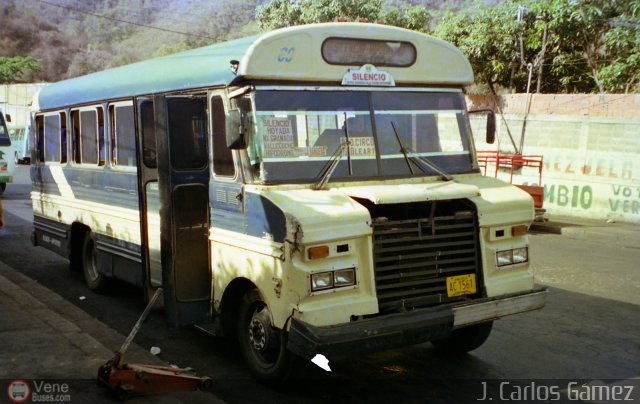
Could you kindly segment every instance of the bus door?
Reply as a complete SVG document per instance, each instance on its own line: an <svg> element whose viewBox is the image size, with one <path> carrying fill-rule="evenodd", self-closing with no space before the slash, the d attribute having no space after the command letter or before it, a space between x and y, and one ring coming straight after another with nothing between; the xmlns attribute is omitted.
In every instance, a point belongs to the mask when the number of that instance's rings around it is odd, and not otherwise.
<svg viewBox="0 0 640 404"><path fill-rule="evenodd" d="M209 181L207 119L206 96L157 96L153 98L153 111L156 146L156 180L158 200L159 235L161 276L164 293L164 305L168 322L171 326L204 323L210 321L211 301L211 276L209 258L209 212L208 191ZM156 277L157 268L150 266L151 281ZM144 192L149 196L155 191L152 186ZM147 213L151 213L153 209L148 202ZM152 228L150 220L146 226L150 232ZM152 241L152 236L148 231L147 240Z"/></svg>
<svg viewBox="0 0 640 404"><path fill-rule="evenodd" d="M146 300L150 299L156 289L162 285L162 267L160 241L160 222L158 178L157 165L157 154L153 100L149 98L138 98L136 102L137 109L138 145L140 211L142 256L143 266L143 276Z"/></svg>

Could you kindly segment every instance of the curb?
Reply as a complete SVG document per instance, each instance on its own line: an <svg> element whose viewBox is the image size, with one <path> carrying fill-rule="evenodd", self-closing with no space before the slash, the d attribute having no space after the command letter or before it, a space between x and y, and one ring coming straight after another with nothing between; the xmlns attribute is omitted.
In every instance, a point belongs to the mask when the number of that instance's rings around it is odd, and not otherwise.
<svg viewBox="0 0 640 404"><path fill-rule="evenodd" d="M0 261L0 296L4 295L24 309L25 316L30 320L28 331L43 329L52 332L55 339L64 340L73 347L67 353L63 350L53 351L41 345L36 348L24 348L25 357L38 355L40 348L48 359L34 365L34 374L10 374L20 370L14 369L2 377L41 380L54 379L80 383L84 386L72 395L72 402L115 402L106 388L98 388L95 383L99 366L107 362L124 341L125 337L44 286ZM214 394L197 391L173 391L165 393L135 396L128 400L131 404L140 403L187 403L222 402ZM127 362L168 366L168 364L133 342L126 352ZM58 365L50 371L42 370L52 359ZM13 346L15 342L8 340L3 342ZM27 345L32 342L22 340L21 345ZM12 333L10 328L1 332Z"/></svg>

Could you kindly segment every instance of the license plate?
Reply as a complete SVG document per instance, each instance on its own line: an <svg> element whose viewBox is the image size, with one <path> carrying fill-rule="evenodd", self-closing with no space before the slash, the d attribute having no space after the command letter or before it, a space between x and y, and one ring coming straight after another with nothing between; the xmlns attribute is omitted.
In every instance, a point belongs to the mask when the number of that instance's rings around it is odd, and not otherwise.
<svg viewBox="0 0 640 404"><path fill-rule="evenodd" d="M453 297L476 293L476 281L475 274L465 274L467 275L452 276L446 278L447 290L447 297Z"/></svg>

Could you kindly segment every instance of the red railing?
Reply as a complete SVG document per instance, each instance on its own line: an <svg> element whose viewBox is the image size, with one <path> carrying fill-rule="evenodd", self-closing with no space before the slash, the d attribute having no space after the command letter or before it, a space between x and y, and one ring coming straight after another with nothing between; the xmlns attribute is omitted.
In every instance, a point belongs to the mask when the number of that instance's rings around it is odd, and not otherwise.
<svg viewBox="0 0 640 404"><path fill-rule="evenodd" d="M500 168L505 168L509 170L509 183L512 183L514 171L524 167L530 168L537 171L538 175L538 185L534 186L516 185L532 195L534 202L535 208L541 208L543 203L543 188L541 182L542 179L543 155L537 155L505 154L498 151L486 150L477 151L478 159L478 165L482 170L484 175L492 175L497 178L498 174ZM493 173L487 174L489 167L493 169Z"/></svg>

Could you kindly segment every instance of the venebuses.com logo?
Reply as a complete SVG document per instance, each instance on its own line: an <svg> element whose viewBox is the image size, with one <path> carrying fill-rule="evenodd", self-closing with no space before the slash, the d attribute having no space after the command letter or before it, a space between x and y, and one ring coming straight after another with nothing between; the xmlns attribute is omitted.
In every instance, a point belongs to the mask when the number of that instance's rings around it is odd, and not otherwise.
<svg viewBox="0 0 640 404"><path fill-rule="evenodd" d="M30 386L26 381L22 380L14 380L8 385L7 392L9 398L12 402L17 403L21 403L25 402L29 399L31 392Z"/></svg>
<svg viewBox="0 0 640 404"><path fill-rule="evenodd" d="M28 381L21 379L10 381L7 388L7 395L11 403L40 402L47 402L64 403L71 402L70 388L69 383L64 382L37 380L32 380Z"/></svg>

